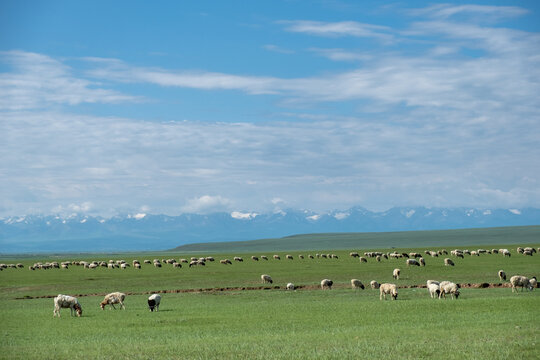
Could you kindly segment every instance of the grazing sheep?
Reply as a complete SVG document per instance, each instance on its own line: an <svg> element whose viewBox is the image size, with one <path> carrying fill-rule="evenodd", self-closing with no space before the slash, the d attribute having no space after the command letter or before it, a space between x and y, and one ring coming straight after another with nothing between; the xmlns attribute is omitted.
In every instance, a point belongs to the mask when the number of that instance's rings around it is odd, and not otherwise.
<svg viewBox="0 0 540 360"><path fill-rule="evenodd" d="M380 285L377 281L373 280L370 283L371 288L373 289L377 289L381 286Z"/></svg>
<svg viewBox="0 0 540 360"><path fill-rule="evenodd" d="M516 250L518 253L523 253L524 249L521 247L517 247Z"/></svg>
<svg viewBox="0 0 540 360"><path fill-rule="evenodd" d="M178 268L182 268L182 267L181 263L175 262L174 264L173 262L173 267Z"/></svg>
<svg viewBox="0 0 540 360"><path fill-rule="evenodd" d="M295 285L292 283L287 283L286 288L286 290L295 290Z"/></svg>
<svg viewBox="0 0 540 360"><path fill-rule="evenodd" d="M379 262L381 262L381 256L379 255L376 256L376 261Z"/></svg>
<svg viewBox="0 0 540 360"><path fill-rule="evenodd" d="M434 284L438 285L440 284L439 281L433 280L427 280L426 284L427 284L428 287L430 284Z"/></svg>
<svg viewBox="0 0 540 360"><path fill-rule="evenodd" d="M359 257L359 254L356 252L352 252L348 255L354 258Z"/></svg>
<svg viewBox="0 0 540 360"><path fill-rule="evenodd" d="M445 258L444 261L444 265L447 266L455 266L454 262L449 258Z"/></svg>
<svg viewBox="0 0 540 360"><path fill-rule="evenodd" d="M234 257L233 259L234 261L243 262L243 259L240 257Z"/></svg>
<svg viewBox="0 0 540 360"><path fill-rule="evenodd" d="M262 254L261 259L266 260L268 260L268 257L264 255L263 256Z"/></svg>
<svg viewBox="0 0 540 360"><path fill-rule="evenodd" d="M426 266L425 259L422 257L420 257L419 260L418 260L421 266Z"/></svg>
<svg viewBox="0 0 540 360"><path fill-rule="evenodd" d="M293 256L288 254L287 256L286 254L286 259L293 260Z"/></svg>
<svg viewBox="0 0 540 360"><path fill-rule="evenodd" d="M498 274L500 281L505 281L507 279L506 274L503 270L499 270L498 273Z"/></svg>
<svg viewBox="0 0 540 360"><path fill-rule="evenodd" d="M149 309L151 312L159 310L159 306L161 301L161 296L158 294L152 294L148 299L148 303Z"/></svg>
<svg viewBox="0 0 540 360"><path fill-rule="evenodd" d="M251 259L255 261L259 261L259 258L255 256L251 256Z"/></svg>
<svg viewBox="0 0 540 360"><path fill-rule="evenodd" d="M69 308L70 310L71 316L74 316L74 311L79 318L82 314L82 308L78 301L79 300L75 297L60 294L54 298L54 304L53 317L57 316L60 317L60 308Z"/></svg>
<svg viewBox="0 0 540 360"><path fill-rule="evenodd" d="M308 255L309 260L310 259L314 259L314 256L310 254L311 255Z"/></svg>
<svg viewBox="0 0 540 360"><path fill-rule="evenodd" d="M367 259L364 257L359 257L359 261L362 262L367 263Z"/></svg>
<svg viewBox="0 0 540 360"><path fill-rule="evenodd" d="M532 251L528 251L526 250L522 252L523 255L528 256L533 256L533 255Z"/></svg>
<svg viewBox="0 0 540 360"><path fill-rule="evenodd" d="M510 278L510 282L512 286L512 292L516 292L517 294L517 287L521 287L523 292L524 287L532 291L533 288L529 278L525 277L526 276L515 275Z"/></svg>
<svg viewBox="0 0 540 360"><path fill-rule="evenodd" d="M278 260L280 260L280 256L278 255L273 255L273 259Z"/></svg>
<svg viewBox="0 0 540 360"><path fill-rule="evenodd" d="M413 265L414 266L420 266L420 264L417 260L413 259L407 259L406 261L406 265L409 266Z"/></svg>
<svg viewBox="0 0 540 360"><path fill-rule="evenodd" d="M531 286L530 290L532 291L533 289L538 287L537 282L537 281L536 277L532 277L529 281Z"/></svg>
<svg viewBox="0 0 540 360"><path fill-rule="evenodd" d="M224 265L231 264L232 266L232 262L228 259L224 259L220 260L221 265L222 264L226 264Z"/></svg>
<svg viewBox="0 0 540 360"><path fill-rule="evenodd" d="M262 284L263 283L268 283L272 284L273 282L272 278L268 275L265 274L261 275Z"/></svg>
<svg viewBox="0 0 540 360"><path fill-rule="evenodd" d="M440 291L439 298L443 298L442 297L446 298L446 294L451 294L452 299L453 298L458 299L458 298L460 294L458 285L452 282L446 281L444 281L440 283Z"/></svg>
<svg viewBox="0 0 540 360"><path fill-rule="evenodd" d="M503 254L504 257L509 256L507 257L511 257L511 254L509 250L505 249L501 250L503 251L499 251Z"/></svg>
<svg viewBox="0 0 540 360"><path fill-rule="evenodd" d="M399 280L400 274L400 270L401 269L397 268L393 270L393 278L397 280Z"/></svg>
<svg viewBox="0 0 540 360"><path fill-rule="evenodd" d="M126 294L118 292L112 292L114 293L107 294L104 299L100 304L100 307L104 310L106 305L110 305L112 308L116 309L114 305L115 304L120 304L120 308L125 310L125 306L123 302L126 296Z"/></svg>
<svg viewBox="0 0 540 360"><path fill-rule="evenodd" d="M441 292L440 287L441 286L437 283L429 283L427 287L430 294L431 298L439 298Z"/></svg>
<svg viewBox="0 0 540 360"><path fill-rule="evenodd" d="M299 256L298 254L299 259L304 259L304 255L300 254Z"/></svg>
<svg viewBox="0 0 540 360"><path fill-rule="evenodd" d="M380 291L380 300L383 300L383 296L385 301L386 300L386 296L387 294L391 295L393 300L397 300L398 293L397 292L397 286L394 284L388 283L385 283L381 284L379 289Z"/></svg>
<svg viewBox="0 0 540 360"><path fill-rule="evenodd" d="M331 290L333 283L333 281L329 279L323 279L321 282L321 287L324 291L324 289L328 289Z"/></svg>
<svg viewBox="0 0 540 360"><path fill-rule="evenodd" d="M351 279L351 285L352 289L359 289L359 288L363 290L365 287L361 281L357 279Z"/></svg>

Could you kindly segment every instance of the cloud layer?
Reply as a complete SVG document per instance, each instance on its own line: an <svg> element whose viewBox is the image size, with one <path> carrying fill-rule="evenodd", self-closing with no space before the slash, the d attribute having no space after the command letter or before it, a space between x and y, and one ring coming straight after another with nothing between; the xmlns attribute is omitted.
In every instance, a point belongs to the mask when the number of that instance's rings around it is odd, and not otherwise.
<svg viewBox="0 0 540 360"><path fill-rule="evenodd" d="M289 206L324 210L359 205L375 210L408 205L443 206L508 207L540 206L540 99L540 34L496 25L498 21L528 14L523 8L509 7L437 5L405 12L408 22L400 28L352 21L278 20L271 22L283 35L310 38L309 46L261 42L259 50L283 57L301 56L327 64L305 76L285 76L263 71L243 73L220 70L134 64L120 59L92 57L71 59L17 50L0 52L5 71L0 73L1 195L0 216L40 212L81 212L104 215L153 211L171 214L190 212L237 211L237 216ZM264 105L252 113L268 115L251 121L222 121L221 107L212 121L182 120L192 98L207 105L220 96L232 98L247 109L259 98ZM169 105L174 121L104 115L90 112L85 105L114 106L142 104L148 108ZM155 95L156 89L174 100L169 103ZM361 42L357 48L346 44L352 40ZM364 41L375 42L375 46L366 47ZM337 43L328 48L328 38Z"/></svg>

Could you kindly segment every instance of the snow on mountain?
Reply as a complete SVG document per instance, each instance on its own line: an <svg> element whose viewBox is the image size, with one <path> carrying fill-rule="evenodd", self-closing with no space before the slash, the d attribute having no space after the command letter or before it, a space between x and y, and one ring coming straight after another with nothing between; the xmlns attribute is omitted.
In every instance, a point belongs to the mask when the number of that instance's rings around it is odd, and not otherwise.
<svg viewBox="0 0 540 360"><path fill-rule="evenodd" d="M187 214L172 216L141 213L126 215L119 215L108 219L80 214L58 215L35 215L17 216L0 219L0 253L51 251L108 251L131 250L156 250L172 248L187 243L247 240L278 237L304 233L345 232L369 232L448 229L529 225L540 225L540 209L490 209L409 207L405 208L393 208L383 212L373 212L361 207L354 207L347 210L337 210L320 214L309 210L281 209L268 213L243 212L219 213L205 215Z"/></svg>

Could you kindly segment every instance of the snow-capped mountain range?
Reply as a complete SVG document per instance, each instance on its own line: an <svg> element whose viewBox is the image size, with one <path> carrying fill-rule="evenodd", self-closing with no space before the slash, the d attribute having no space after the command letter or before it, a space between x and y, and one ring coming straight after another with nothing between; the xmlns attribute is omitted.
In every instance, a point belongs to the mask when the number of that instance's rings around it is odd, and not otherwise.
<svg viewBox="0 0 540 360"><path fill-rule="evenodd" d="M344 211L338 210L321 214L306 210L281 210L271 213L236 212L228 213L216 213L207 215L185 214L175 216L143 214L142 213L106 218L75 214L69 216L49 215L33 215L13 217L0 219L0 253L75 251L119 251L142 250L164 250L188 243L245 240L280 237L305 233L348 232L371 232L471 228L530 225L540 225L540 209L533 208L519 209L499 209L427 208L423 207L395 208L382 212L373 212L360 207L355 207Z"/></svg>

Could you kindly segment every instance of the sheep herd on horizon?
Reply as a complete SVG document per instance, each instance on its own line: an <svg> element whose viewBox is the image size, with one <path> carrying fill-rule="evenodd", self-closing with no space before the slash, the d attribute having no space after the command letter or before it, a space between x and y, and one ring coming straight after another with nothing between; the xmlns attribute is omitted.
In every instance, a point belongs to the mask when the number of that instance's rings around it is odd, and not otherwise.
<svg viewBox="0 0 540 360"><path fill-rule="evenodd" d="M350 252L349 257L357 258L360 263L367 263L369 257L380 263L384 259L405 259L405 266L426 267L424 255L434 258L442 257L449 254L447 250L443 249L438 251L427 250L422 254L417 252L401 253L396 251L390 252L364 252L362 257L358 252ZM37 263L29 266L29 270L66 269L72 266L81 266L88 269L95 269L101 267L109 269L126 269L132 265L123 260L109 260L108 262L102 261L73 261ZM460 295L460 285L449 281L427 280L426 287L431 298L443 299L447 295L456 300ZM176 268L181 268L183 263L190 267L197 267L206 266L206 262L214 262L215 258L209 256L199 258L193 257L179 260L171 259L164 259L144 260L143 264L151 264L156 268L160 268L166 264ZM70 308L71 315L82 316L82 308L76 297L61 294L54 298L54 307L53 316L60 316L60 308ZM507 249L490 249L465 250L455 249L450 251L450 255L459 258L478 256L482 254L499 254L504 257L511 257L511 252ZM536 277L529 278L521 275L510 276L509 282L513 292L518 292L517 288L526 289L531 291L538 286ZM375 279L369 282L371 289L379 289L380 300L386 299L388 294L395 301L398 296L398 286L393 283L385 283L379 284ZM125 309L124 301L127 294L114 292L106 295L100 306L103 310L108 305L116 310L115 304L119 305L121 309ZM336 254L320 254L297 255L299 260L310 259L340 259ZM153 311L158 311L161 300L160 294L152 294L148 299L148 310ZM251 261L260 261L281 260L281 256L276 254L270 257L265 255L251 256ZM530 247L517 247L516 252L525 256L533 256L537 249ZM25 268L22 263L16 264L0 264L0 271L12 268L16 269ZM219 260L220 264L231 265L235 262L241 263L245 260L241 257L235 256L232 261L228 259ZM350 279L351 289L365 289L364 284L358 279ZM333 281L329 279L323 279L320 284L322 290L332 289ZM273 284L273 278L267 274L260 275L262 284ZM445 257L442 262L446 266L455 267L456 263L449 257ZM400 280L401 269L395 268L392 273L393 280ZM503 270L499 270L497 274L500 281L506 281L507 275ZM142 269L142 264L137 260L132 260L133 269ZM289 291L298 289L293 283L289 282L284 288ZM283 257L290 261L296 258L292 255L288 254Z"/></svg>

